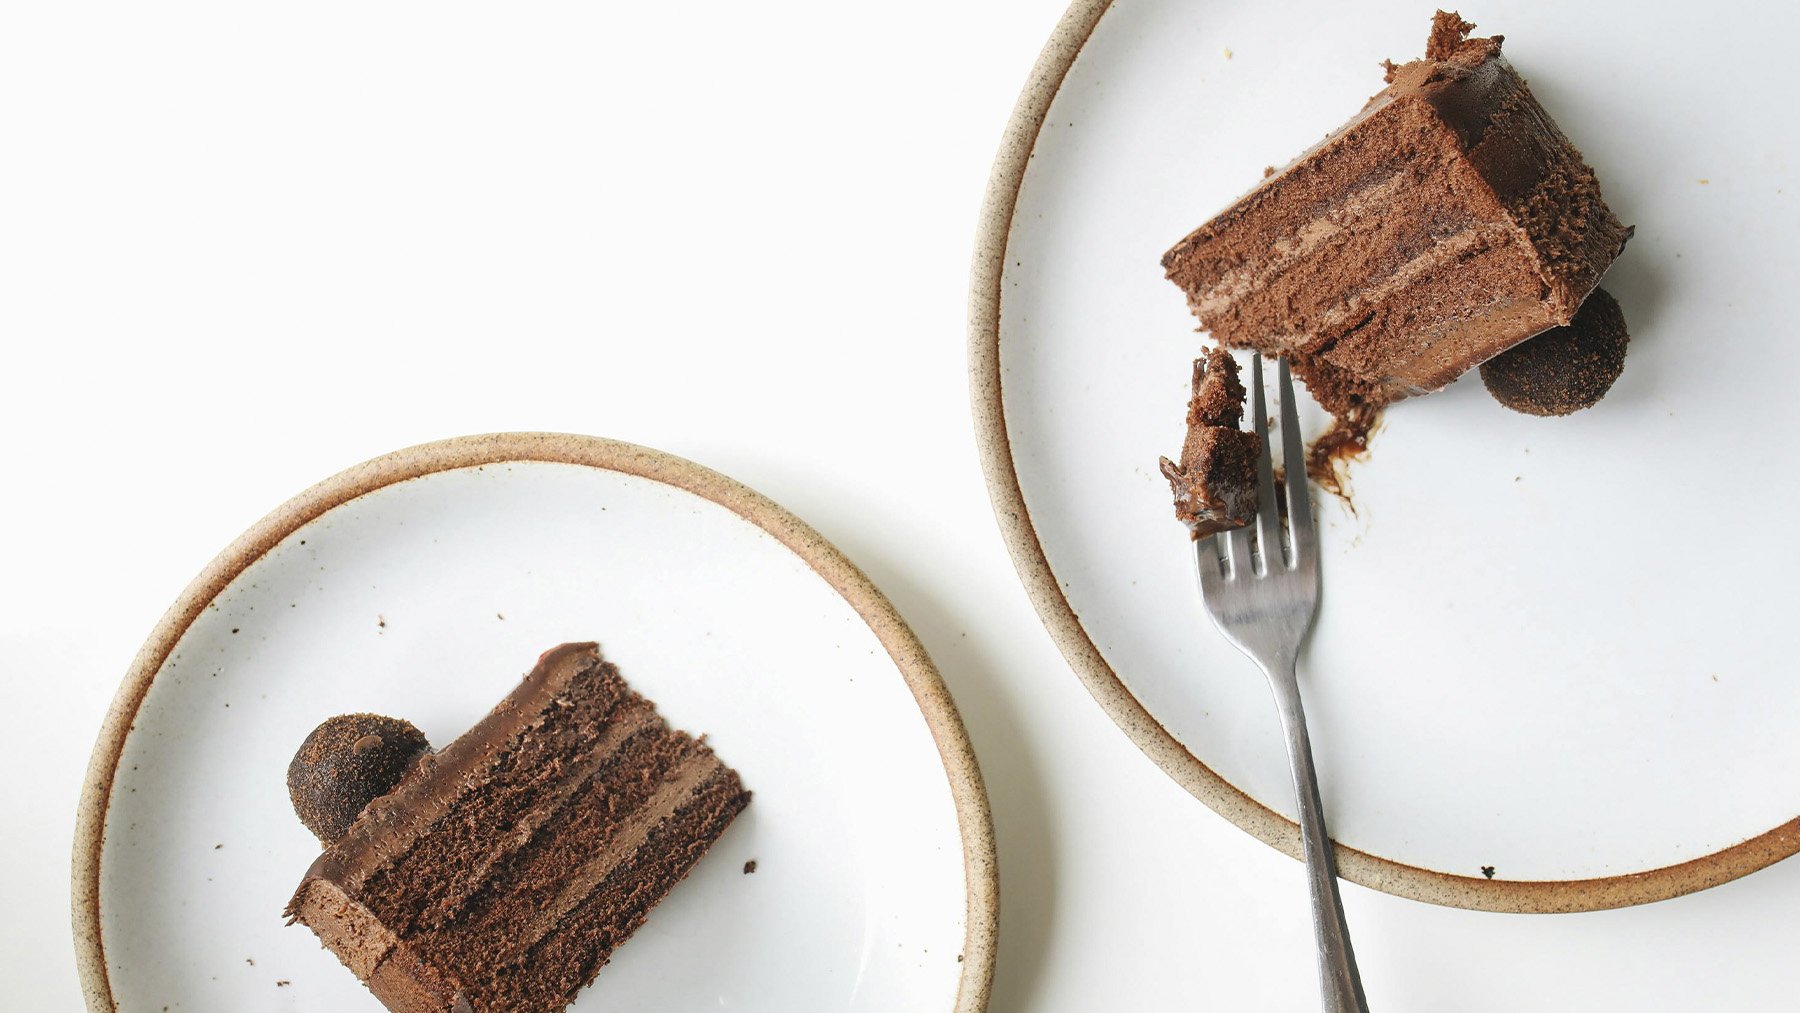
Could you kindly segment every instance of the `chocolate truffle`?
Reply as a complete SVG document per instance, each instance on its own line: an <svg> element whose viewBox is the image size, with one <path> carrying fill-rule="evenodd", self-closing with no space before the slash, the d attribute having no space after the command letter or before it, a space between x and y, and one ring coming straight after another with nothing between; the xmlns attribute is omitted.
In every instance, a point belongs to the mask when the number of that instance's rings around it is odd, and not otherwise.
<svg viewBox="0 0 1800 1013"><path fill-rule="evenodd" d="M1584 303L1569 326L1558 327L1530 339L1481 365L1480 374L1487 389L1498 402L1521 413L1544 416L1568 415L1599 402L1622 372L1630 338L1619 303L1604 290L1596 290Z"/></svg>
<svg viewBox="0 0 1800 1013"><path fill-rule="evenodd" d="M368 803L390 791L430 746L425 734L408 721L374 714L362 713L330 717L308 735L288 766L287 785L297 816L322 842L328 844L342 837Z"/></svg>
<svg viewBox="0 0 1800 1013"><path fill-rule="evenodd" d="M1471 26L1455 14L1437 13L1424 58L1387 69L1388 85L1343 126L1170 249L1161 260L1168 278L1182 289L1202 328L1223 345L1287 358L1315 398L1335 415L1437 390L1478 364L1544 330L1568 324L1632 233L1603 201L1596 176L1501 53L1502 37L1468 38Z"/></svg>
<svg viewBox="0 0 1800 1013"><path fill-rule="evenodd" d="M1178 463L1162 457L1159 466L1174 495L1177 517L1188 525L1196 538L1246 525L1257 510L1256 464L1262 445L1256 434L1240 430L1246 394L1233 356L1221 349L1212 349L1193 364L1193 392L1187 411L1187 433Z"/></svg>

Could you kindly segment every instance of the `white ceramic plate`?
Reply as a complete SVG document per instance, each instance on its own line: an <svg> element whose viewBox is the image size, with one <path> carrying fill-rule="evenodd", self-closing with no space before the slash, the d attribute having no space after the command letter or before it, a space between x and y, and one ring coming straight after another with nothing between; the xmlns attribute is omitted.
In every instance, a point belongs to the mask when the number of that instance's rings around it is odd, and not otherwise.
<svg viewBox="0 0 1800 1013"><path fill-rule="evenodd" d="M1569 910L1642 902L1711 885L1758 868L1800 847L1800 704L1789 641L1800 533L1782 514L1800 495L1790 442L1800 423L1791 287L1800 275L1800 137L1767 117L1800 88L1800 71L1784 43L1800 25L1795 7L1761 9L1751 30L1691 3L1491 4L1461 8L1483 34L1504 33L1509 58L1598 171L1610 204L1638 233L1602 285L1620 298L1634 336L1624 376L1600 406L1565 420L1523 417L1496 405L1473 374L1444 393L1395 406L1352 479L1357 512L1321 494L1325 600L1301 671L1324 794L1345 875L1371 886L1443 903L1511 910ZM1421 54L1432 5L1119 0L1075 5L1025 93L994 176L973 293L973 367L978 420L1000 520L1042 616L1101 703L1173 776L1247 830L1293 852L1292 796L1275 713L1261 676L1214 632L1200 610L1190 554L1155 461L1178 450L1190 360L1201 345L1179 291L1160 276L1160 253L1352 113L1381 85L1380 60Z"/></svg>
<svg viewBox="0 0 1800 1013"><path fill-rule="evenodd" d="M574 1010L974 1010L985 1004L994 911L992 840L978 775L954 709L917 641L860 573L799 521L736 483L669 456L591 438L518 435L455 441L404 451L341 475L284 507L226 553L173 610L121 695L121 713L102 739L81 836L104 827L104 846L78 845L76 921L98 917L81 941L91 1003L127 1010L345 1010L381 1008L305 927L284 927L280 911L319 847L293 816L284 787L285 765L316 722L338 712L373 711L408 717L442 745L482 716L552 644L592 638L677 727L704 734L754 792L753 803L579 998ZM93 906L83 904L88 866L99 874ZM109 793L103 783L109 752L118 759Z"/></svg>

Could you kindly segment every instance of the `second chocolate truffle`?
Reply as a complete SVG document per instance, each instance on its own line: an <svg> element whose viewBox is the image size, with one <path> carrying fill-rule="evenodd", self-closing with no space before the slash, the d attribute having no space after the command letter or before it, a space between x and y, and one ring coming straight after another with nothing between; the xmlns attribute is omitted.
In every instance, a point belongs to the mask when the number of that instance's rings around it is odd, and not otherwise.
<svg viewBox="0 0 1800 1013"><path fill-rule="evenodd" d="M299 819L326 845L341 838L369 802L391 790L423 753L431 750L426 736L409 721L373 714L361 713L330 717L309 734L291 761L287 773L288 790Z"/></svg>
<svg viewBox="0 0 1800 1013"><path fill-rule="evenodd" d="M1568 415L1599 402L1622 372L1629 338L1621 308L1612 295L1597 289L1584 301L1569 326L1553 328L1518 345L1480 365L1480 373L1486 388L1500 403L1519 412L1543 416Z"/></svg>

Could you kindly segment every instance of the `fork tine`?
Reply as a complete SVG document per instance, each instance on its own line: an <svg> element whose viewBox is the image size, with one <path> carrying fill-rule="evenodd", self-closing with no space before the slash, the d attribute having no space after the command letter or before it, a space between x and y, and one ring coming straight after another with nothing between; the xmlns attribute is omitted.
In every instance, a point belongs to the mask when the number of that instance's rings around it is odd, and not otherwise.
<svg viewBox="0 0 1800 1013"><path fill-rule="evenodd" d="M1283 436L1285 477L1290 535L1290 550L1294 566L1298 567L1313 550L1315 539L1307 477L1305 450L1298 420L1296 404L1288 361L1284 356L1278 362L1278 395L1280 402L1280 428Z"/></svg>
<svg viewBox="0 0 1800 1013"><path fill-rule="evenodd" d="M1254 431L1262 445L1257 462L1258 500L1259 504L1256 520L1258 549L1262 557L1262 573L1267 574L1283 569L1281 522L1277 511L1272 472L1272 450L1268 430L1261 353L1252 353L1251 411Z"/></svg>
<svg viewBox="0 0 1800 1013"><path fill-rule="evenodd" d="M1228 579L1234 581L1248 580L1254 576L1248 527L1240 527L1214 536L1222 541L1225 550L1224 555L1229 565Z"/></svg>
<svg viewBox="0 0 1800 1013"><path fill-rule="evenodd" d="M1194 539L1194 548L1196 556L1196 566L1203 595L1208 596L1215 595L1217 588L1226 580L1221 553L1223 546L1222 540L1213 535Z"/></svg>

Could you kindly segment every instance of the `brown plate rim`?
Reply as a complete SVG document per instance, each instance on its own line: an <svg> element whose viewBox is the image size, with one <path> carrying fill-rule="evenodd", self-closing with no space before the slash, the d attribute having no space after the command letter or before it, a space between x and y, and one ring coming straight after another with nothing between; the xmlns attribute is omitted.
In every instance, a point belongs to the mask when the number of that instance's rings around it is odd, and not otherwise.
<svg viewBox="0 0 1800 1013"><path fill-rule="evenodd" d="M793 513L737 481L678 456L625 442L577 434L517 432L461 437L409 447L358 464L298 494L245 531L203 569L164 614L134 658L103 722L79 798L73 853L73 923L78 969L87 1008L96 1011L116 1011L105 956L99 905L106 814L120 756L152 680L194 619L242 572L295 530L337 507L383 487L434 473L507 462L547 462L580 465L642 477L678 488L724 506L771 535L802 559L851 605L877 636L912 691L944 764L962 838L966 887L964 950L955 1013L979 1013L988 1007L998 930L998 882L995 840L989 803L972 745L949 691L920 641L884 594L843 553Z"/></svg>
<svg viewBox="0 0 1800 1013"><path fill-rule="evenodd" d="M1157 765L1195 797L1256 838L1294 858L1300 857L1298 826L1232 785L1192 754L1141 705L1098 650L1065 597L1038 538L1016 475L1004 410L1000 340L1001 297L1012 217L1040 128L1063 81L1113 0L1074 0L1053 31L1029 77L1006 126L981 209L971 275L968 337L972 407L981 463L998 525L1028 595L1059 650L1100 706ZM1708 855L1674 865L1617 876L1575 880L1519 881L1455 875L1402 863L1337 844L1335 853L1340 874L1345 880L1406 898L1453 907L1501 912L1552 913L1600 910L1653 902L1705 889L1749 874L1800 851L1799 817L1760 835Z"/></svg>

